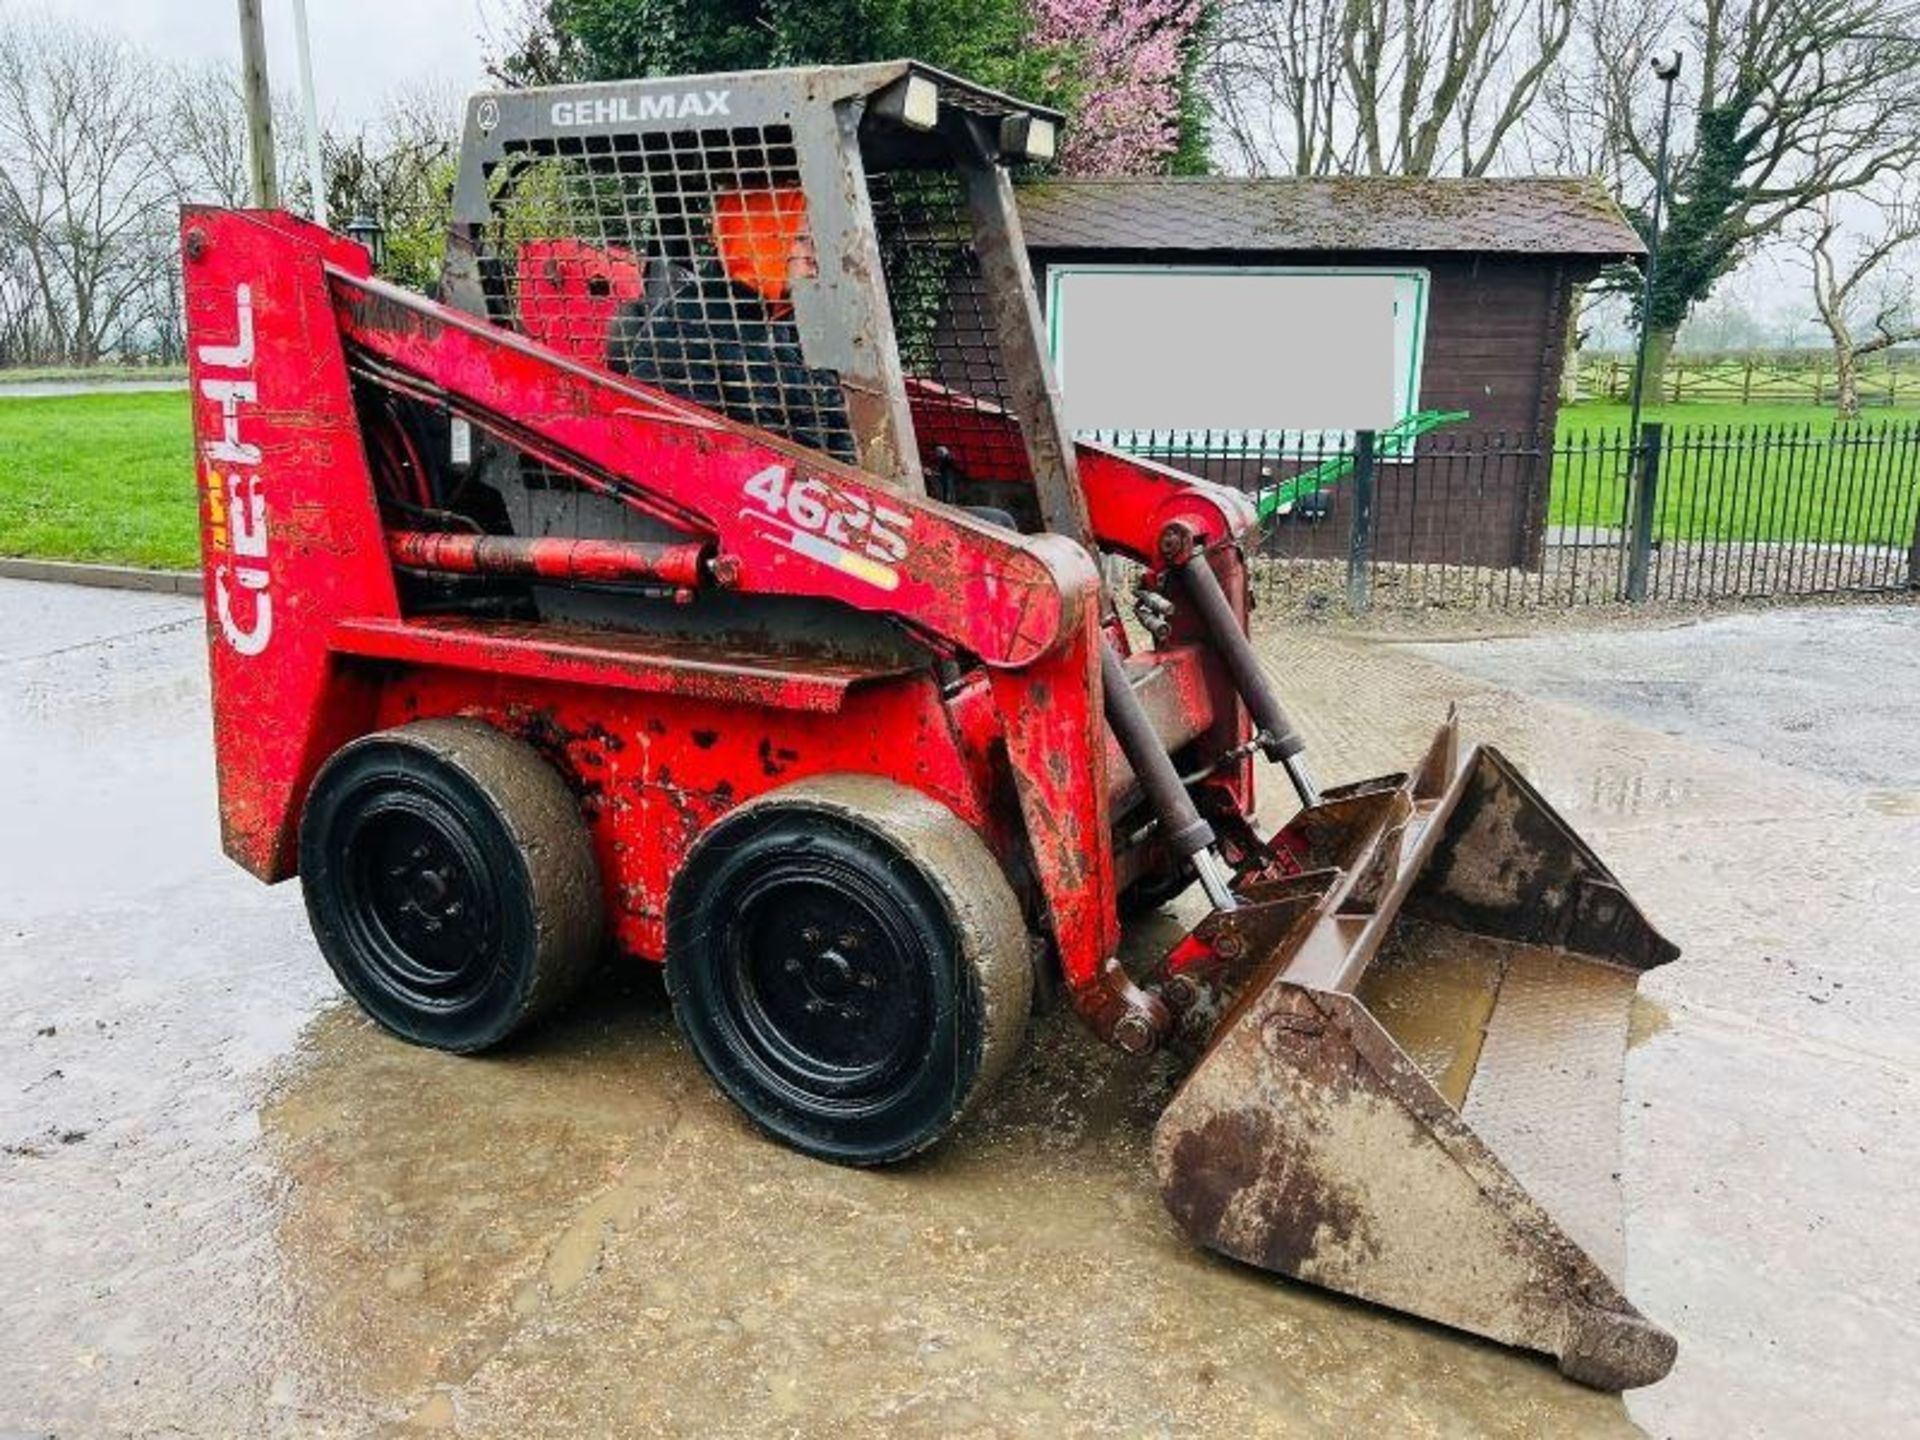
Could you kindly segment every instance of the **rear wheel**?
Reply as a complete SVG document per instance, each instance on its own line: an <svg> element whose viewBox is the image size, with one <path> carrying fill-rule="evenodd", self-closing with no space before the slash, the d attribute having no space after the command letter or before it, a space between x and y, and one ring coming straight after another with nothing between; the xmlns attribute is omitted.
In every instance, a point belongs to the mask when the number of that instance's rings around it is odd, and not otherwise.
<svg viewBox="0 0 1920 1440"><path fill-rule="evenodd" d="M342 747L316 776L301 820L300 866L308 913L320 948L345 989L387 1030L414 1043L467 1053L497 1044L562 1001L597 959L602 945L603 911L598 872L583 816L559 774L531 748L478 720L433 719L376 734Z"/></svg>
<svg viewBox="0 0 1920 1440"><path fill-rule="evenodd" d="M702 839L676 881L670 913L667 982L682 1031L719 1086L768 1132L804 1152L839 1163L878 1164L902 1158L935 1142L962 1117L1007 1066L1023 1034L1031 1005L1032 971L1021 909L995 859L971 829L936 801L890 782L848 775L803 782L742 807Z"/></svg>

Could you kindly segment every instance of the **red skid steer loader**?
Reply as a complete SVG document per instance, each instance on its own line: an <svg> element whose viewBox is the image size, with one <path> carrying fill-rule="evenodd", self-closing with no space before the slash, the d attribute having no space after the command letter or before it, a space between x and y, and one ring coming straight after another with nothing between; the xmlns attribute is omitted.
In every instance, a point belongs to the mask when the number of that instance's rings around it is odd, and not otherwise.
<svg viewBox="0 0 1920 1440"><path fill-rule="evenodd" d="M1005 1068L1025 1030L1039 971L1111 1045L1195 1057L1152 1146L1165 1203L1195 1239L1237 1259L1552 1356L1576 1380L1617 1389L1660 1379L1676 1349L1621 1293L1617 1112L1627 1011L1640 972L1675 957L1602 863L1498 752L1457 747L1450 722L1414 771L1320 790L1247 637L1247 545L1256 517L1242 495L1072 437L1062 425L1007 168L1051 155L1061 117L914 63L897 63L491 93L469 103L440 300L383 283L362 246L283 213L189 208L183 229L221 813L227 853L266 882L300 875L317 942L345 988L389 1032L455 1052L487 1048L554 1007L607 948L663 966L679 1025L718 1085L772 1136L827 1161L879 1165L937 1142ZM1119 916L1198 883L1212 912L1156 965L1122 969ZM1255 828L1255 763L1279 768L1300 808L1275 835ZM1101 556L1137 563L1137 645L1102 579Z"/></svg>

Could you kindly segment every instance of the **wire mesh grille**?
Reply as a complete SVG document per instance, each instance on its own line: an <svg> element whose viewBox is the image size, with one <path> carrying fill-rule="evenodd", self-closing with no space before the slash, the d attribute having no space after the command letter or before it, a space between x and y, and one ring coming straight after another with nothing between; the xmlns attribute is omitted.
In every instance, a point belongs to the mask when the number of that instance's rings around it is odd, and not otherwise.
<svg viewBox="0 0 1920 1440"><path fill-rule="evenodd" d="M552 138L518 143L488 173L491 217L482 234L482 279L491 316L578 360L615 371L844 460L856 458L845 396L836 372L807 365L792 311L791 282L818 267L791 130L785 125Z"/></svg>
<svg viewBox="0 0 1920 1440"><path fill-rule="evenodd" d="M870 175L869 187L884 274L922 465L932 489L949 501L969 482L1022 482L1030 476L1025 443L1010 406L1011 396L977 252L962 177L953 171L897 170Z"/></svg>

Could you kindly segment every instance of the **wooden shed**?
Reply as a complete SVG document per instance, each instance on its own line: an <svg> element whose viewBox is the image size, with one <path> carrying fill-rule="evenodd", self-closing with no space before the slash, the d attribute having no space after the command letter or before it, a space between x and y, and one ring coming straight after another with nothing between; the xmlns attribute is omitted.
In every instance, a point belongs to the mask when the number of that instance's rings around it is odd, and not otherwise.
<svg viewBox="0 0 1920 1440"><path fill-rule="evenodd" d="M1019 201L1026 242L1050 324L1071 353L1073 314L1062 304L1063 282L1078 273L1136 271L1144 275L1240 272L1300 280L1302 297L1314 292L1314 277L1387 276L1399 291L1400 405L1404 411L1467 411L1470 418L1416 446L1401 463L1381 467L1380 553L1490 565L1530 564L1536 560L1547 506L1544 464L1501 463L1452 496L1443 540L1405 499L1425 484L1431 494L1443 479L1426 460L1472 448L1526 449L1554 434L1572 296L1605 266L1643 254L1639 238L1598 182L1564 178L1162 178L1052 180L1022 187ZM1207 444L1204 464L1189 450L1182 462L1251 487L1259 471L1298 460L1298 441L1285 427L1243 437L1243 445ZM1340 492L1312 548L1333 551L1345 546ZM1314 334L1275 334L1271 345L1316 345ZM1071 412L1076 367L1062 367ZM1141 353L1151 352L1156 337L1142 334Z"/></svg>

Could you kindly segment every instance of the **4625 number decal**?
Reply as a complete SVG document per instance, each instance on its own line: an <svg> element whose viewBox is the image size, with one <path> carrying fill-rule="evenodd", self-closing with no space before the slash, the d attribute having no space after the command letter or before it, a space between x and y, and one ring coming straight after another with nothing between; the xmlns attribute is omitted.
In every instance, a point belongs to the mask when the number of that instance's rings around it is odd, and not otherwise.
<svg viewBox="0 0 1920 1440"><path fill-rule="evenodd" d="M864 495L840 489L817 477L793 478L787 467L774 465L757 472L744 484L743 493L755 503L741 511L769 523L768 537L788 549L888 591L899 586L899 573L894 567L908 556L912 518L908 513L870 500Z"/></svg>

